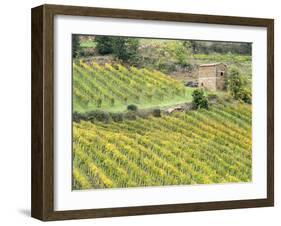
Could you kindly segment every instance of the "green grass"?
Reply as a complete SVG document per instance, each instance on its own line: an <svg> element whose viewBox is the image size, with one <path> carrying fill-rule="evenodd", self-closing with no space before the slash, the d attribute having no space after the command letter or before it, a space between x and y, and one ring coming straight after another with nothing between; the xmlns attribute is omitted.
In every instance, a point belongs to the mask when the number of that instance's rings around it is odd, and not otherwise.
<svg viewBox="0 0 281 226"><path fill-rule="evenodd" d="M218 54L212 53L214 54L195 54L193 55L194 59L206 61L211 61L228 62L234 62L238 63L251 61L252 57L247 55L229 54Z"/></svg>
<svg viewBox="0 0 281 226"><path fill-rule="evenodd" d="M110 112L122 112L127 110L127 105L132 104L137 105L139 109L158 108L162 108L173 105L190 102L192 101L192 97L191 95L194 89L195 88L188 88L187 86L186 90L187 90L186 94L187 93L186 97L176 96L174 98L160 102L159 101L145 102L146 101L140 102L130 102L127 104L120 102L114 105L115 106L110 106L109 104L105 105L104 104L102 108L97 108L95 104L90 104L86 106L85 105L81 105L78 101L74 101L74 107L75 105L74 111L81 112L79 113L84 113L89 111L98 109Z"/></svg>
<svg viewBox="0 0 281 226"><path fill-rule="evenodd" d="M95 48L96 46L96 42L92 40L84 40L80 41L80 47L83 48Z"/></svg>

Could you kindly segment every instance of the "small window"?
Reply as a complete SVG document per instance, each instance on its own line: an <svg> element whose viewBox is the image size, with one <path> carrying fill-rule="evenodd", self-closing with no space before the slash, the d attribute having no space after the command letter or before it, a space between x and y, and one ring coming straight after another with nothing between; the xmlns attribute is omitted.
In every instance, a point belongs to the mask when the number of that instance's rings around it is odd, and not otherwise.
<svg viewBox="0 0 281 226"><path fill-rule="evenodd" d="M223 76L224 74L224 72L220 72L220 75Z"/></svg>
<svg viewBox="0 0 281 226"><path fill-rule="evenodd" d="M203 86L204 85L202 81L201 86Z"/></svg>

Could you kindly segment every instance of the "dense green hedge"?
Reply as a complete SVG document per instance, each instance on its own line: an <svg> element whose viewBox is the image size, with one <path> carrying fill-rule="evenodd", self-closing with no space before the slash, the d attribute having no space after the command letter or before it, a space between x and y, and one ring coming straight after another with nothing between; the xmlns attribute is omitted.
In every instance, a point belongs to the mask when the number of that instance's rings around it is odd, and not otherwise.
<svg viewBox="0 0 281 226"><path fill-rule="evenodd" d="M150 116L159 117L161 117L161 110L158 108L155 108L151 109L138 109L133 111L129 110L125 112L108 112L100 110L89 111L89 112L84 113L74 112L73 115L73 120L74 122L87 121L92 121L90 122L98 121L106 123L113 122L111 121L117 122L121 122L124 120L134 120L138 118L146 118Z"/></svg>

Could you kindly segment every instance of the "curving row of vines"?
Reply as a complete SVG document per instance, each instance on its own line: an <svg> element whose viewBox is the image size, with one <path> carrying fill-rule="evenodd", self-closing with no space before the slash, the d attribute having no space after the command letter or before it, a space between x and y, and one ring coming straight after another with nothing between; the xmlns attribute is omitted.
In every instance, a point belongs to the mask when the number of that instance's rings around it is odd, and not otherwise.
<svg viewBox="0 0 281 226"><path fill-rule="evenodd" d="M107 124L97 122L93 123L82 121L73 125L73 189L106 188L167 185L223 183L238 182L247 182L251 181L252 164L251 159L251 105L234 104L226 106L214 107L209 110L190 111L186 113L177 112L160 118L154 117L116 123L112 122ZM163 80L163 86L170 81Z"/></svg>
<svg viewBox="0 0 281 226"><path fill-rule="evenodd" d="M176 98L180 98L184 99L188 96L190 96L191 91L179 82L160 72L156 71L150 71L146 69L138 69L134 67L127 68L119 64L112 65L106 64L102 66L94 62L83 62L81 59L79 62L73 63L73 94L75 106L79 105L84 108L90 105L91 109L107 107L112 107L120 105L125 105L129 103L139 104L144 103L161 103L164 101L174 100Z"/></svg>

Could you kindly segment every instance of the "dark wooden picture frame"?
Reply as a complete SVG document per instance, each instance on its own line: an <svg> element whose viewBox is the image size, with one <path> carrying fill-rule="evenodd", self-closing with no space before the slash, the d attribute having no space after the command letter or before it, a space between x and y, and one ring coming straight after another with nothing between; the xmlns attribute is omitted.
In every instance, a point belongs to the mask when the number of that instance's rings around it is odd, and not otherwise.
<svg viewBox="0 0 281 226"><path fill-rule="evenodd" d="M130 10L68 6L52 5L43 5L32 9L32 123L32 188L31 213L32 217L45 221L105 217L169 213L193 211L213 210L243 208L274 206L274 19L269 19L203 15ZM54 211L54 145L53 141L54 127L54 61L54 15L88 16L164 21L188 22L201 23L265 27L267 30L267 198L263 199L255 199L232 201L204 202L205 203L184 203L164 205L114 208L90 209L84 210Z"/></svg>

